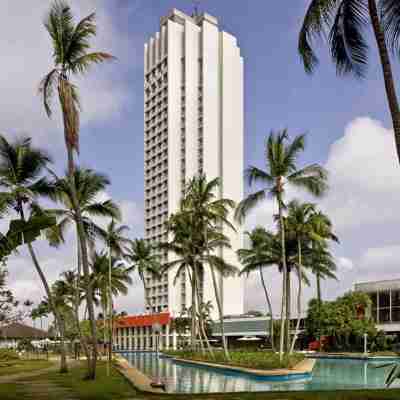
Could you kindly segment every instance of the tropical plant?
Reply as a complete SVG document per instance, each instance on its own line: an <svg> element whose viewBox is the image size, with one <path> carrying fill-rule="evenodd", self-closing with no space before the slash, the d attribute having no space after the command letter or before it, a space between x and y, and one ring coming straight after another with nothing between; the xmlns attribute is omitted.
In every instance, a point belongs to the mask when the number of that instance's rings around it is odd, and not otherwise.
<svg viewBox="0 0 400 400"><path fill-rule="evenodd" d="M146 309L150 309L150 304L146 282L146 275L149 274L158 277L160 276L161 266L159 255L154 252L155 248L151 245L146 243L145 239L136 239L130 242L130 245L124 255L125 258L131 266L131 270L137 272L142 283L144 289L145 305Z"/></svg>
<svg viewBox="0 0 400 400"><path fill-rule="evenodd" d="M320 196L324 194L327 188L327 173L319 164L312 164L299 169L296 164L299 156L305 147L305 135L296 136L290 143L286 129L276 133L272 132L266 141L265 148L265 155L266 171L254 166L248 167L245 173L250 186L257 183L265 185L264 187L251 194L238 205L235 216L241 221L257 205L268 197L272 197L277 200L278 206L279 228L282 251L281 255L283 276L282 292L280 348L280 357L283 358L285 337L289 338L289 308L288 296L291 290L287 290L290 282L287 268L285 242L284 210L285 206L284 201L285 188L289 185L303 189L316 196Z"/></svg>
<svg viewBox="0 0 400 400"><path fill-rule="evenodd" d="M33 216L35 213L35 205L39 197L48 197L53 191L53 187L44 175L45 170L51 161L50 156L40 149L32 146L30 138L22 138L9 142L5 137L0 135L0 185L4 190L0 195L0 203L9 210L14 212L19 216L19 220L15 220L11 221L10 226L28 226L31 220L26 215L27 211L32 211ZM35 269L38 274L48 299L50 308L56 320L60 320L60 316L54 304L50 286L47 281L46 276L40 264L32 243L38 234L34 228L29 235L18 232L17 239L12 240L13 244L16 240L19 244L26 244ZM66 356L64 347L61 347L61 355L60 372L67 372L67 367Z"/></svg>
<svg viewBox="0 0 400 400"><path fill-rule="evenodd" d="M82 265L86 288L86 300L91 328L92 344L92 357L88 361L88 379L95 379L96 373L97 348L96 323L93 301L93 288L91 283L86 238L83 221L79 205L75 181L74 151L79 152L79 115L80 105L77 86L71 82L71 75L86 74L91 66L114 59L110 54L103 52L89 52L90 46L90 41L96 34L95 13L90 14L75 25L73 15L68 3L62 0L54 1L46 18L44 25L52 41L54 68L41 80L40 91L46 113L50 117L52 113L51 101L55 91L57 91L63 117L64 131L64 136L68 159L68 175L72 200L72 205L77 218L77 225L81 249Z"/></svg>
<svg viewBox="0 0 400 400"><path fill-rule="evenodd" d="M107 309L110 304L113 304L112 297L121 294L127 295L128 290L128 285L132 285L132 280L129 273L129 269L124 264L124 263L114 257L111 257L111 264L110 259L106 252L100 253L94 252L92 256L91 266L92 272L92 279L95 291L100 298L101 306L103 310L103 316L107 315ZM106 328L104 325L104 340L106 341L105 336ZM107 321L103 319L104 323Z"/></svg>
<svg viewBox="0 0 400 400"><path fill-rule="evenodd" d="M210 269L221 328L221 335L225 358L229 360L230 358L224 333L224 324L223 320L224 316L222 300L222 288L217 281L217 273L221 277L221 281L225 278L236 274L239 271L237 267L226 262L223 257L215 255L214 250L219 248L224 251L231 248L230 242L227 236L223 233L228 229L236 231L235 227L229 219L230 215L237 205L233 200L226 198L220 198L216 195L221 184L219 177L208 181L204 173L194 177L188 182L185 195L182 201L182 209L184 213L189 213L193 231L194 233L193 237L194 241L199 240L200 255L202 259L202 266L206 265ZM195 268L192 274L198 275L197 269Z"/></svg>
<svg viewBox="0 0 400 400"><path fill-rule="evenodd" d="M273 235L262 227L256 227L253 231L244 233L249 237L249 247L237 250L238 256L243 267L239 274L248 276L252 272L258 272L263 289L270 318L269 330L270 332L270 340L273 352L275 351L274 334L274 322L272 305L265 281L263 271L264 268L273 266L275 261L271 253L273 246Z"/></svg>
<svg viewBox="0 0 400 400"><path fill-rule="evenodd" d="M386 93L394 129L394 134L398 157L400 161L400 113L389 52L389 48L398 57L400 30L400 6L398 0L312 0L307 10L299 36L298 50L307 73L313 73L319 61L313 50L313 40L317 38L327 39L332 60L336 66L337 75L347 75L351 74L359 78L364 77L366 67L369 61L368 28L371 24L378 49Z"/></svg>

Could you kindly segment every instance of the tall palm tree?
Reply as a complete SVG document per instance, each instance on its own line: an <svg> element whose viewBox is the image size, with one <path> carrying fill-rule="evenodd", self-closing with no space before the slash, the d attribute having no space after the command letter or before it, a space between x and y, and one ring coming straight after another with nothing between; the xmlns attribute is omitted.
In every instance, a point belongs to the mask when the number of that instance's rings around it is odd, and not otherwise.
<svg viewBox="0 0 400 400"><path fill-rule="evenodd" d="M270 317L270 322L269 327L272 350L275 351L274 336L274 322L272 305L263 274L263 269L266 267L270 267L274 265L276 261L275 257L273 255L273 245L274 237L272 233L267 231L262 227L257 227L251 232L244 233L248 236L251 245L247 248L239 249L237 253L243 267L239 274L248 276L252 272L256 271L259 273Z"/></svg>
<svg viewBox="0 0 400 400"><path fill-rule="evenodd" d="M149 297L147 291L146 279L146 275L149 273L155 276L160 276L160 272L161 268L160 259L159 255L155 254L151 245L146 243L145 239L136 239L131 241L127 251L124 256L127 261L131 264L131 269L132 271L136 270L143 285L144 290L145 306L146 309L150 307Z"/></svg>
<svg viewBox="0 0 400 400"><path fill-rule="evenodd" d="M100 253L94 252L92 258L91 266L92 272L92 278L94 286L100 297L103 310L103 315L106 315L107 310L107 306L109 303L109 258L106 252ZM129 271L121 261L113 257L111 264L111 292L112 296L117 296L121 294L126 295L128 292L128 285L132 285L132 280L129 274Z"/></svg>
<svg viewBox="0 0 400 400"><path fill-rule="evenodd" d="M93 252L96 238L100 238L103 234L103 229L93 220L96 218L113 218L120 219L121 215L119 207L111 200L98 200L99 196L105 191L110 182L106 176L90 169L78 168L74 172L74 178L78 202L86 236L89 245ZM61 205L61 207L50 211L58 217L58 223L56 229L48 229L48 237L51 243L57 246L63 242L67 229L73 224L76 230L77 244L77 272L75 276L75 315L79 316L78 310L82 300L80 295L82 267L82 258L81 245L79 240L78 225L78 217L73 206L72 193L68 178L61 178L55 177L54 192L50 195L54 201ZM78 319L78 333L86 354L88 363L90 362L90 356L87 351L89 346L86 342L86 337L82 335Z"/></svg>
<svg viewBox="0 0 400 400"><path fill-rule="evenodd" d="M251 194L238 205L236 212L236 216L240 221L253 209L268 197L273 197L278 202L279 229L281 240L281 246L282 252L281 256L283 273L282 296L280 346L280 360L283 360L284 344L284 340L288 335L289 320L285 327L285 323L287 308L285 299L287 299L288 273L286 259L284 218L283 211L285 207L284 200L285 190L288 185L303 189L316 196L320 196L324 194L327 188L327 173L319 164L312 164L299 169L297 165L299 155L304 151L305 145L305 135L296 136L290 143L289 140L287 130L283 130L276 133L272 132L266 141L265 148L265 155L266 171L254 166L248 167L245 173L250 187L257 182L266 186ZM285 328L287 333L285 336Z"/></svg>
<svg viewBox="0 0 400 400"><path fill-rule="evenodd" d="M339 240L333 231L333 226L331 221L327 215L320 211L318 211L313 214L311 222L313 234L311 237L312 252L311 259L313 259L313 263L310 267L316 276L317 286L317 297L319 302L321 302L321 294L320 283L321 277L324 279L329 278L336 279L334 272L336 269L336 265L330 252L329 253L327 242L331 241L339 243Z"/></svg>
<svg viewBox="0 0 400 400"><path fill-rule="evenodd" d="M0 204L6 204L8 209L16 212L22 221L26 221L26 213L36 202L39 197L48 197L53 191L53 187L44 175L45 169L51 160L48 154L38 148L32 146L30 138L23 138L14 140L14 142L9 142L4 136L0 135L0 185L4 190L0 195ZM40 264L32 243L28 240L25 240L30 256L44 288L49 302L49 306L54 316L55 320L59 323L60 315L54 303L50 286L47 281L46 276ZM60 372L67 372L67 366L65 349L62 345L61 350L61 355Z"/></svg>
<svg viewBox="0 0 400 400"><path fill-rule="evenodd" d="M86 74L91 66L114 59L110 54L103 52L90 52L90 39L96 35L95 13L90 14L75 25L73 15L68 3L62 0L54 1L46 18L44 25L51 38L54 67L41 81L40 88L46 113L50 117L52 113L51 101L55 91L57 91L63 117L64 135L68 161L68 173L72 198L72 204L77 217L79 236L80 240L83 272L87 289L86 298L90 323L93 348L93 357L89 362L90 368L87 375L88 379L95 379L97 353L96 322L93 301L93 289L90 279L90 273L83 219L80 211L74 178L75 165L74 160L74 151L79 152L79 114L80 106L77 86L71 82L71 75Z"/></svg>
<svg viewBox="0 0 400 400"><path fill-rule="evenodd" d="M307 73L312 73L318 64L318 59L314 52L312 43L315 38L327 38L332 60L335 64L338 75L347 75L351 74L359 78L364 77L369 58L368 31L367 29L371 24L378 49L388 102L394 129L394 135L398 157L400 161L400 113L389 52L389 48L398 57L400 30L400 8L398 0L312 0L307 10L299 36L298 50Z"/></svg>
<svg viewBox="0 0 400 400"><path fill-rule="evenodd" d="M203 242L201 255L209 268L211 273L216 301L220 320L222 339L225 357L230 359L224 334L224 315L222 301L222 286L223 278L229 276L233 275L239 270L235 267L225 262L223 258L212 255L212 248L219 245L221 249L231 247L228 238L222 233L226 228L236 231L235 227L229 217L236 206L235 202L230 199L217 196L221 184L219 178L215 178L209 181L203 173L192 178L188 183L185 196L182 202L183 211L190 213L194 226L202 237L200 237L200 247ZM221 278L220 285L218 285L216 271Z"/></svg>
<svg viewBox="0 0 400 400"><path fill-rule="evenodd" d="M297 312L298 314L295 332L290 348L290 353L292 353L298 336L300 325L302 309L301 307L302 299L303 251L303 246L304 242L308 242L311 240L323 240L314 229L316 224L311 223L316 212L316 206L311 203L301 203L297 200L292 200L288 205L288 214L286 219L287 229L294 237L297 243L298 294L297 299Z"/></svg>

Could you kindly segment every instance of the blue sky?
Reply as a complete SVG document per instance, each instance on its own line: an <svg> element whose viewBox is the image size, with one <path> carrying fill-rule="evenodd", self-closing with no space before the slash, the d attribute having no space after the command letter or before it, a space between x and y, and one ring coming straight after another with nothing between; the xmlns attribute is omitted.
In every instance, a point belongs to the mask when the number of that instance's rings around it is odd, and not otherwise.
<svg viewBox="0 0 400 400"><path fill-rule="evenodd" d="M270 130L287 127L292 135L308 131L308 144L302 163L319 162L325 165L331 172L331 192L320 205L333 219L343 244L334 248L338 263L340 282L326 283L326 295L331 298L350 288L353 280L397 277L397 260L400 253L400 244L397 239L397 227L400 220L396 211L400 190L390 122L375 45L371 40L370 65L365 81L337 77L326 47L322 44L318 51L321 63L313 76L306 76L297 53L297 36L308 0L291 0L289 8L285 2L202 0L200 8L218 18L223 29L237 36L245 62L245 164L263 165L262 144ZM143 43L158 29L160 17L174 7L189 13L193 10L192 2L181 0L74 0L70 3L80 19L95 9L98 15L99 29L94 48L111 52L118 58L117 62L92 70L89 78L79 81L83 106L81 134L81 164L109 174L113 184L107 192L123 206L125 220L132 228L132 235L142 235L143 169ZM32 136L37 144L50 150L56 161L56 169L64 170L65 159L59 115L52 121L47 121L36 94L38 82L51 65L49 42L41 22L50 1L44 0L28 14L23 0L6 0L5 12L0 16L0 45L2 52L3 73L0 77L0 131L12 136L24 134ZM17 293L30 293L35 299L41 294L27 257L23 254L10 262L10 278ZM70 247L56 253L41 242L39 246L43 261L49 268L51 276L55 278L63 265L72 263ZM266 201L247 222L247 228L259 222L270 225L274 205ZM141 310L141 290L138 283L121 305L130 311ZM247 307L263 307L262 299L252 287L258 287L255 279L247 283ZM267 277L272 284L279 277L271 271ZM398 62L394 60L394 74L400 75ZM290 191L289 196L303 196Z"/></svg>

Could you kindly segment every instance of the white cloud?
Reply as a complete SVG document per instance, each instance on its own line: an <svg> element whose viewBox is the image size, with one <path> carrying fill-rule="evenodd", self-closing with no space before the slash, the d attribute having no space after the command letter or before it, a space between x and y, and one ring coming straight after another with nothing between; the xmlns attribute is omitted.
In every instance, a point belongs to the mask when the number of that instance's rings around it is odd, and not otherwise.
<svg viewBox="0 0 400 400"><path fill-rule="evenodd" d="M330 191L324 199L314 200L331 218L341 243L333 248L338 269L337 274L339 281L327 281L322 284L324 297L333 298L351 289L354 283L358 281L398 278L400 273L398 262L400 255L400 244L397 233L400 222L400 215L397 211L400 200L400 171L394 146L393 131L384 127L381 122L365 117L354 119L347 125L343 136L331 145L325 166L329 172ZM272 202L268 200L258 207L248 219L246 225L249 229L259 223L270 226L273 209ZM247 299L247 307L265 306L261 291L256 279L248 282ZM269 279L274 289L272 296L276 308L279 304L280 286L276 283L282 280L277 273L269 273ZM290 191L286 199L297 198L311 200L302 193ZM305 303L313 294L313 288L305 289Z"/></svg>

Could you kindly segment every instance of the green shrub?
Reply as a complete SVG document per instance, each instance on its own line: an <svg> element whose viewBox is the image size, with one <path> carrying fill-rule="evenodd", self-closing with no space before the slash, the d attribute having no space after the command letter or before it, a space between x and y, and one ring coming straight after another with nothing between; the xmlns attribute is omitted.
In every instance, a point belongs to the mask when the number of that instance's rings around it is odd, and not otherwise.
<svg viewBox="0 0 400 400"><path fill-rule="evenodd" d="M5 362L12 361L20 359L19 358L18 354L13 350L9 349L0 349L0 364L1 362Z"/></svg>
<svg viewBox="0 0 400 400"><path fill-rule="evenodd" d="M286 368L291 368L304 359L304 354L295 353L291 355L285 355L281 363L279 359L279 354L268 351L245 351L234 351L230 352L231 360L230 362L226 362L224 355L222 351L214 351L214 357L208 353L204 354L197 352L194 353L189 351L177 351L173 352L171 351L165 352L166 354L177 357L190 360L210 362L247 368L267 370L267 369Z"/></svg>

